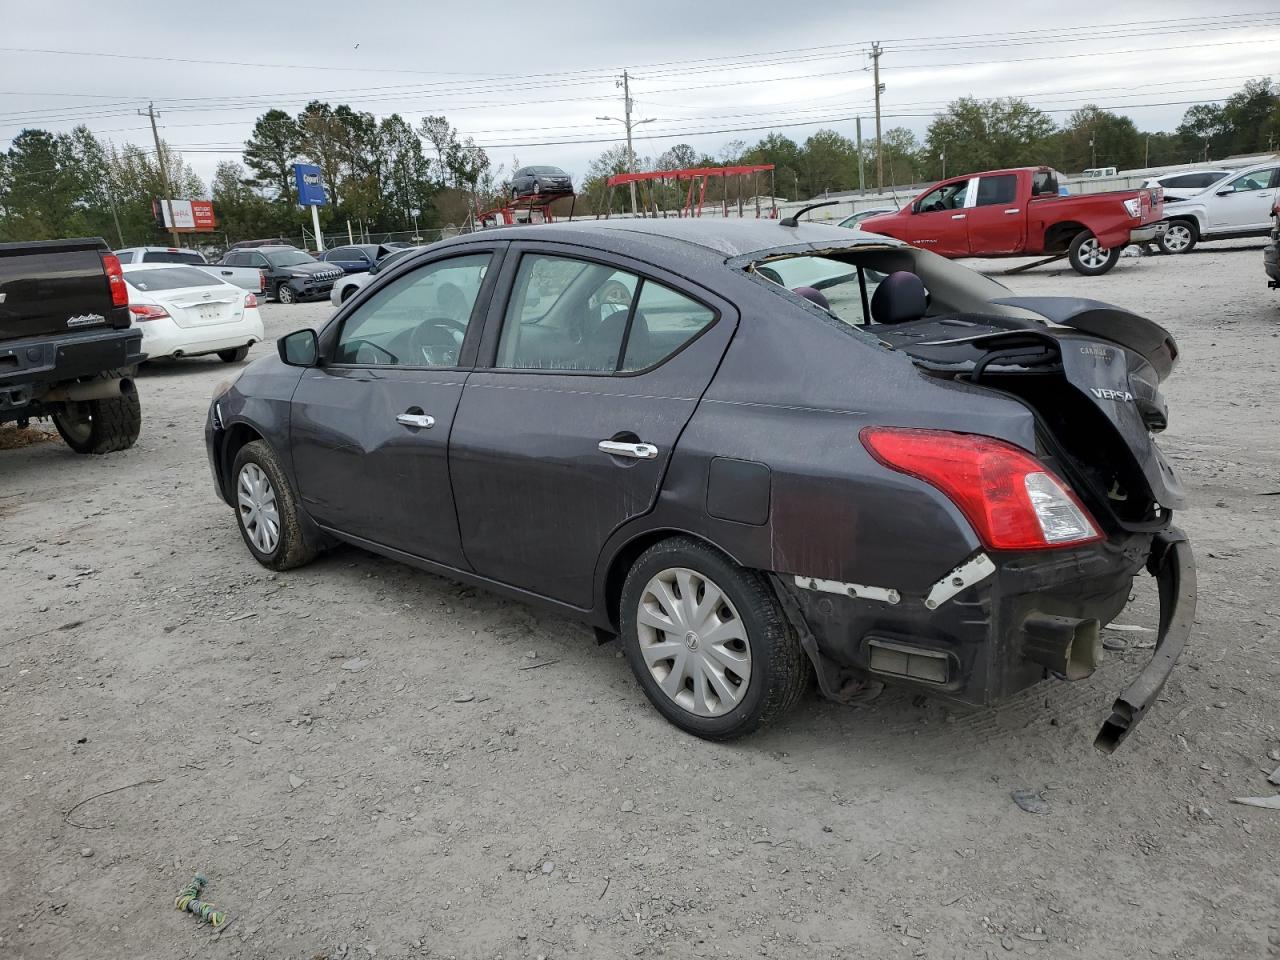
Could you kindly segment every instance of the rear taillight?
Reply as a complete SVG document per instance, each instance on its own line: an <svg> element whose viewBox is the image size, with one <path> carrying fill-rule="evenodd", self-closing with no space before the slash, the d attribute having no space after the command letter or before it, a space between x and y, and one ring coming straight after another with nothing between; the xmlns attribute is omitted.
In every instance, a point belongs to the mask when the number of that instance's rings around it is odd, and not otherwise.
<svg viewBox="0 0 1280 960"><path fill-rule="evenodd" d="M921 429L867 427L859 433L864 446L881 464L929 483L947 495L965 515L984 544L993 550L1036 550L1078 545L1102 539L1088 512L1069 488L1033 457L1016 446L989 437Z"/></svg>
<svg viewBox="0 0 1280 960"><path fill-rule="evenodd" d="M1131 218L1139 218L1141 215L1141 199L1138 197L1134 197L1123 202L1126 210Z"/></svg>
<svg viewBox="0 0 1280 960"><path fill-rule="evenodd" d="M258 306L258 302L257 298L252 292L246 295L244 302L244 308L255 308Z"/></svg>
<svg viewBox="0 0 1280 960"><path fill-rule="evenodd" d="M170 314L163 308L157 305L145 304L130 304L129 309L132 316L135 321L147 321L171 317Z"/></svg>
<svg viewBox="0 0 1280 960"><path fill-rule="evenodd" d="M116 254L102 254L104 270L107 277L111 294L113 307L120 307L128 305L128 294L120 261Z"/></svg>
<svg viewBox="0 0 1280 960"><path fill-rule="evenodd" d="M267 274L265 270L259 270L260 280L260 284L259 293L265 293L267 288Z"/></svg>

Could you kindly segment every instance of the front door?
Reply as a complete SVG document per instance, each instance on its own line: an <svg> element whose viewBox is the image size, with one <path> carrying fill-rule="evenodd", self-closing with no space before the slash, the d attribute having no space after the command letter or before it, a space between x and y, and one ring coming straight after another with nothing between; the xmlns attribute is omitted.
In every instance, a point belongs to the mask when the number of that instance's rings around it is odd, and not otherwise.
<svg viewBox="0 0 1280 960"><path fill-rule="evenodd" d="M1248 230L1266 231L1271 225L1271 211L1274 204L1280 168L1263 168L1231 178L1218 185L1209 205L1211 230L1219 231Z"/></svg>
<svg viewBox="0 0 1280 960"><path fill-rule="evenodd" d="M463 252L419 266L384 285L324 333L323 350L327 362L304 373L293 398L291 427L295 471L305 508L322 526L451 566L464 567L448 471L448 439L479 334L471 318L482 313L496 275L490 272L494 252Z"/></svg>
<svg viewBox="0 0 1280 960"><path fill-rule="evenodd" d="M973 179L961 179L941 185L922 197L913 208L913 213L907 219L903 238L909 243L948 257L963 257L970 253L966 221L968 217L967 200L974 183Z"/></svg>
<svg viewBox="0 0 1280 960"><path fill-rule="evenodd" d="M1025 248L1026 214L1017 201L1017 173L979 176L975 199L965 211L969 251L975 255L1006 255L1020 253Z"/></svg>
<svg viewBox="0 0 1280 960"><path fill-rule="evenodd" d="M464 388L451 439L450 467L465 553L476 573L584 608L592 604L595 566L605 541L621 524L648 511L658 494L674 446L711 379L738 319L732 307L685 281L622 260L586 259L597 255L568 245L530 244L516 262L508 258L503 286L511 288L505 311L492 311L488 323L501 329L497 337L485 330L491 369L476 369Z"/></svg>

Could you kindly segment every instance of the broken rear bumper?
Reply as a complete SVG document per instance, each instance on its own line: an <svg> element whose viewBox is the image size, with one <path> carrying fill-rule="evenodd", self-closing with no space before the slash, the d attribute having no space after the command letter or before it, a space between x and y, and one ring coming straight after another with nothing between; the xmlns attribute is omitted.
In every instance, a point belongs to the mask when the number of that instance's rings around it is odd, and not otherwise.
<svg viewBox="0 0 1280 960"><path fill-rule="evenodd" d="M1145 566L1157 579L1160 596L1160 624L1155 657L1117 700L1094 745L1109 753L1127 736L1157 697L1189 635L1195 607L1195 567L1183 533L1170 528L1158 534L1137 534L1067 551L1046 551L990 558L980 552L940 579L926 595L912 596L890 589L838 583L794 575L775 578L785 608L815 666L824 695L845 700L868 675L974 705L993 705L1049 676L1074 680L1089 676L1101 656L1099 628L1114 619L1127 603L1133 579Z"/></svg>
<svg viewBox="0 0 1280 960"><path fill-rule="evenodd" d="M1147 567L1157 580L1160 604L1160 621L1155 652L1151 660L1114 703L1111 715L1101 728L1093 745L1104 752L1110 753L1124 740L1158 697L1189 637L1194 621L1197 592L1196 568L1189 544L1181 530L1173 529L1155 537Z"/></svg>

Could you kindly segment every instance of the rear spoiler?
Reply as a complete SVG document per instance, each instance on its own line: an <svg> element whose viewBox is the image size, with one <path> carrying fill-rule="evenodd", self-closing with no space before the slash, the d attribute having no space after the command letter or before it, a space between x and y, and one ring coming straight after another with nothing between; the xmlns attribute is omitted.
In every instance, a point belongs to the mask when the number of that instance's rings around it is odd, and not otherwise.
<svg viewBox="0 0 1280 960"><path fill-rule="evenodd" d="M1168 331L1156 323L1122 308L1096 300L1071 297L1012 297L993 300L992 303L1028 310L1055 324L1080 330L1100 339L1110 341L1140 354L1153 366L1161 382L1171 373L1179 356L1176 341Z"/></svg>

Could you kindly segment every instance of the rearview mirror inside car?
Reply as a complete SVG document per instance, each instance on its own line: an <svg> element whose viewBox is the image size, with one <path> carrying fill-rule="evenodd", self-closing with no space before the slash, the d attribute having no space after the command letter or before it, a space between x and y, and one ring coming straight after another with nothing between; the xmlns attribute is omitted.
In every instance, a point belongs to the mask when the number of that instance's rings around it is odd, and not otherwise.
<svg viewBox="0 0 1280 960"><path fill-rule="evenodd" d="M309 328L293 332L277 340L277 347L280 358L285 363L292 366L307 367L315 365L318 358L318 340L315 331Z"/></svg>

